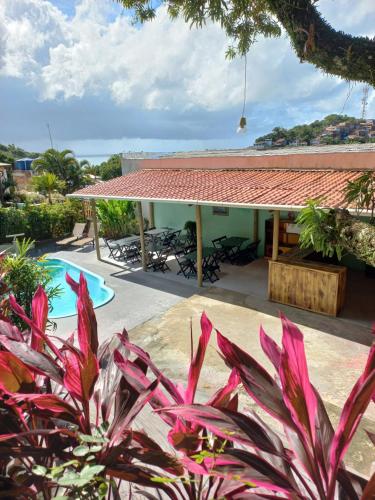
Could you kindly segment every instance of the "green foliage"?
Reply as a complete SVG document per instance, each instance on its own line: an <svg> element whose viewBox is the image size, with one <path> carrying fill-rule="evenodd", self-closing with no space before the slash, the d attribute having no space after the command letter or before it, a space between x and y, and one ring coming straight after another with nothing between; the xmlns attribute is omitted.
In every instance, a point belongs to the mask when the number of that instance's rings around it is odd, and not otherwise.
<svg viewBox="0 0 375 500"><path fill-rule="evenodd" d="M69 200L57 205L40 204L42 205L29 205L22 209L10 208L0 208L0 242L9 242L10 240L6 236L10 234L15 234L24 233L26 237L30 237L35 240L43 240L53 238L58 238L71 232L75 222L84 220L82 202Z"/></svg>
<svg viewBox="0 0 375 500"><path fill-rule="evenodd" d="M64 193L71 193L80 188L85 186L91 182L84 170L74 156L71 150L58 151L54 149L48 149L35 160L32 165L33 169L36 173L50 173L55 175L59 179L65 183Z"/></svg>
<svg viewBox="0 0 375 500"><path fill-rule="evenodd" d="M121 166L121 154L115 154L110 157L107 161L102 163L99 167L99 174L104 181L109 180L113 178L118 177L122 175Z"/></svg>
<svg viewBox="0 0 375 500"><path fill-rule="evenodd" d="M106 238L113 239L120 238L133 233L138 232L138 224L135 217L135 207L134 202L127 201L113 200L108 201L104 200L97 201L97 212L101 227L101 233Z"/></svg>
<svg viewBox="0 0 375 500"><path fill-rule="evenodd" d="M65 189L65 181L61 180L53 173L47 172L40 175L32 177L32 185L36 191L37 191L48 196L49 203L52 204L52 194L54 191L63 192Z"/></svg>
<svg viewBox="0 0 375 500"><path fill-rule="evenodd" d="M345 115L336 114L326 115L324 119L315 121L309 124L304 124L295 126L289 129L287 129L280 127L276 127L269 133L263 136L258 137L255 141L255 144L271 139L274 142L280 139L284 139L289 143L297 140L300 142L307 142L309 145L311 140L319 136L326 127L337 124L341 122L354 123L359 123L360 121L353 117ZM327 137L321 140L327 144L332 144L343 143L344 141L340 139L327 136Z"/></svg>
<svg viewBox="0 0 375 500"><path fill-rule="evenodd" d="M33 152L29 152L23 149L12 144L5 146L7 145L0 144L0 162L4 162L8 163L13 164L15 160L27 157L30 158L38 158L38 153Z"/></svg>
<svg viewBox="0 0 375 500"><path fill-rule="evenodd" d="M52 277L48 269L40 265L41 259L34 259L28 256L29 252L33 247L34 241L30 239L16 240L16 254L7 254L0 263L0 271L1 281L3 286L0 293L0 304L2 304L2 313L11 318L14 323L21 328L27 327L23 322L9 307L7 302L7 298L10 293L14 295L17 301L24 309L27 315L31 316L31 306L33 297L39 285L44 287L49 300L60 294L60 286L54 287L50 286Z"/></svg>
<svg viewBox="0 0 375 500"><path fill-rule="evenodd" d="M320 199L307 201L307 206L301 210L296 220L296 222L302 226L302 229L299 240L299 246L302 248L314 248L314 251L321 252L323 256L333 257L336 254L340 261L344 249L340 242L340 234L336 222L335 212L332 210L327 210L319 208Z"/></svg>
<svg viewBox="0 0 375 500"><path fill-rule="evenodd" d="M203 27L208 20L220 24L232 42L227 51L227 57L232 58L237 54L242 55L246 54L258 35L269 37L281 35L281 30L277 21L271 12L267 0L252 0L251 5L245 1L226 2L222 1L202 1L198 2L194 0L167 0L166 3L169 15L173 19L180 17L192 26L197 27ZM157 3L153 4L147 0L117 0L126 8L132 9L134 22L145 22L153 19L156 14Z"/></svg>
<svg viewBox="0 0 375 500"><path fill-rule="evenodd" d="M375 172L366 172L353 181L349 181L345 191L345 198L348 203L355 205L358 213L360 213L364 210L370 211L372 220L374 218L375 206Z"/></svg>
<svg viewBox="0 0 375 500"><path fill-rule="evenodd" d="M87 499L96 499L101 500L106 498L111 481L100 474L105 470L105 466L96 464L96 453L101 452L105 444L110 441L104 435L109 426L105 423L97 428L93 428L92 435L79 434L78 440L81 444L73 448L72 453L76 459L71 459L58 465L55 465L49 468L41 465L35 465L32 470L35 475L43 477L57 485L59 496L55 496L54 499L70 499L74 498Z"/></svg>

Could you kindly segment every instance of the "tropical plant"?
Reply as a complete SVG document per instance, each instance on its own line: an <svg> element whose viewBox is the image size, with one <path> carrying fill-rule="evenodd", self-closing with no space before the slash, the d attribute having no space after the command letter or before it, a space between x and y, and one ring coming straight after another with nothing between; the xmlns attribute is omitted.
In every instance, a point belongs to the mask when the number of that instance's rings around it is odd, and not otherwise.
<svg viewBox="0 0 375 500"><path fill-rule="evenodd" d="M12 296L9 301L15 313L28 325L30 332L21 332L9 322L0 321L0 408L2 416L0 462L2 494L9 496L22 493L23 498L35 498L37 492L47 499L57 495L66 498L132 498L133 493L152 499L161 497L153 495L151 488L173 499L203 500L210 499L279 499L332 500L336 499L369 500L375 496L375 475L368 481L360 482L344 468L343 459L365 411L375 394L375 344L370 350L366 364L344 406L335 432L321 398L309 379L302 334L294 324L282 316L283 335L281 348L260 328L260 342L263 350L275 368L276 375L272 376L252 357L216 330L216 339L222 357L231 370L227 383L205 403L194 404L200 374L213 327L204 313L201 318L201 333L197 347L191 358L186 389L167 378L154 364L147 353L130 341L126 332L119 333L99 348L96 319L83 275L78 283L67 276L68 282L77 295L78 328L76 345L73 334L66 340L51 337L45 330L49 302L42 288L38 288L32 303L32 318L28 317ZM166 453L159 444L137 428L135 420L147 403L169 428L168 440L175 450L174 454ZM258 415L251 411L239 412L237 388L241 383L248 395L284 429L284 434L277 433Z"/></svg>
<svg viewBox="0 0 375 500"><path fill-rule="evenodd" d="M55 174L47 172L40 175L32 177L32 185L37 192L47 195L49 203L52 204L52 194L54 191L63 192L65 189L65 181L60 180Z"/></svg>
<svg viewBox="0 0 375 500"><path fill-rule="evenodd" d="M0 262L0 306L1 310L0 317L9 317L19 328L25 328L25 323L16 315L12 311L8 300L11 293L29 316L32 311L32 299L39 285L44 286L49 301L60 294L60 286L50 286L52 279L50 271L42 265L43 259L35 259L27 256L34 245L34 241L30 239L24 239L15 241L15 254L4 254Z"/></svg>
<svg viewBox="0 0 375 500"><path fill-rule="evenodd" d="M0 320L0 374L1 448L0 452L1 494L11 496L22 490L22 498L36 498L37 493L48 499L62 495L66 498L101 498L108 489L108 497L121 498L119 492L121 481L166 492L168 498L177 499L176 495L168 483L157 478L170 474L177 478L183 471L182 466L174 456L163 451L154 440L141 431L132 428L133 421L155 393L158 381L139 391L132 387L115 365L114 353L126 355L122 342L123 333L106 343L99 349L96 319L84 278L81 274L79 284L67 276L68 282L77 295L78 331L65 340L48 335L45 330L48 312L48 297L40 286L33 299L31 318L11 295L10 303L13 310L28 326L31 331L23 333L10 323ZM140 361L134 365L143 371L145 365Z"/></svg>
<svg viewBox="0 0 375 500"><path fill-rule="evenodd" d="M121 162L121 154L115 154L110 157L107 161L102 163L99 167L100 177L101 175L102 180L109 180L113 178L118 177L122 175Z"/></svg>
<svg viewBox="0 0 375 500"><path fill-rule="evenodd" d="M356 179L353 181L349 181L345 191L345 199L350 204L354 204L358 213L361 214L365 210L371 213L371 219L374 220L375 208L375 172L368 171L362 174Z"/></svg>
<svg viewBox="0 0 375 500"><path fill-rule="evenodd" d="M307 200L306 205L299 214L295 221L302 226L299 242L300 248L311 248L325 256L333 257L335 254L340 261L344 253L350 253L370 266L375 267L375 225L372 221L366 222L357 218L352 216L346 209L321 209L322 199ZM354 186L349 185L346 196L352 203L355 199L354 194L358 187L354 183ZM371 211L371 199L369 207Z"/></svg>
<svg viewBox="0 0 375 500"><path fill-rule="evenodd" d="M32 162L32 169L37 173L51 173L57 176L60 180L65 182L64 194L72 192L90 183L89 179L74 156L72 151L67 149L60 152L52 148L47 150Z"/></svg>
<svg viewBox="0 0 375 500"><path fill-rule="evenodd" d="M194 221L186 221L184 225L184 229L187 231L187 235L191 242L194 243L196 242L196 222Z"/></svg>
<svg viewBox="0 0 375 500"><path fill-rule="evenodd" d="M101 232L105 238L114 239L119 238L138 231L138 224L135 215L135 206L134 202L117 200L99 200L96 205L98 218L100 222Z"/></svg>
<svg viewBox="0 0 375 500"><path fill-rule="evenodd" d="M50 205L45 203L38 205L28 205L24 208L20 209L10 208L0 208L0 242L10 242L6 235L24 233L26 237L30 237L36 240L44 240L52 238L59 238L71 232L75 222L83 221L84 219L82 202L75 200L65 200L63 203Z"/></svg>

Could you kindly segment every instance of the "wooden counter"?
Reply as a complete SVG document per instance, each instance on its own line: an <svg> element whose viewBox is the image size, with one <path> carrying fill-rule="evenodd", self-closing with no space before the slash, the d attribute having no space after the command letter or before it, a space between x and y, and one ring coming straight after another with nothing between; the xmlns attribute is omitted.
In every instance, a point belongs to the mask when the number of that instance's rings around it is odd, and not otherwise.
<svg viewBox="0 0 375 500"><path fill-rule="evenodd" d="M344 302L346 285L346 267L329 264L319 263L302 259L299 255L281 257L276 261L269 260L268 296L270 300L281 303L324 314L335 316L340 312Z"/></svg>

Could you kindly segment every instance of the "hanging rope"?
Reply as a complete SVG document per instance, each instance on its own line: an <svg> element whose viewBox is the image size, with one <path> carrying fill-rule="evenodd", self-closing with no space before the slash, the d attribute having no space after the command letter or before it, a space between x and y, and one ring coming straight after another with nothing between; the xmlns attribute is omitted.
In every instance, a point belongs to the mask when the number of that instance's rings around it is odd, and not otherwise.
<svg viewBox="0 0 375 500"><path fill-rule="evenodd" d="M245 54L244 57L245 61L244 66L244 91L243 100L242 117L245 115L246 102L247 94L247 54Z"/></svg>
<svg viewBox="0 0 375 500"><path fill-rule="evenodd" d="M350 98L350 97L355 85L355 82L348 81L348 92L345 100L341 110L339 114L342 115L347 104Z"/></svg>

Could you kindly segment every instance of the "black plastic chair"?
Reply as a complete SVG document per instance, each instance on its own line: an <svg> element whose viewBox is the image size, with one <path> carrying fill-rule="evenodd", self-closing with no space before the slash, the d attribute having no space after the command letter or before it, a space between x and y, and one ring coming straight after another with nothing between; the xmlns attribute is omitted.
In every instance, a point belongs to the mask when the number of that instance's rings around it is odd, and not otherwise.
<svg viewBox="0 0 375 500"><path fill-rule="evenodd" d="M182 251L175 252L175 255L176 261L180 269L177 273L178 274L183 274L184 277L189 279L191 275L192 276L195 276L196 272L195 269L194 264L191 260L187 259L186 260L186 255L184 250L180 250Z"/></svg>
<svg viewBox="0 0 375 500"><path fill-rule="evenodd" d="M217 250L216 255L216 259L220 261L224 261L227 257L227 253L226 252L221 245L221 242L226 239L227 239L227 236L221 236L223 237L216 238L212 240L213 247L214 246Z"/></svg>

